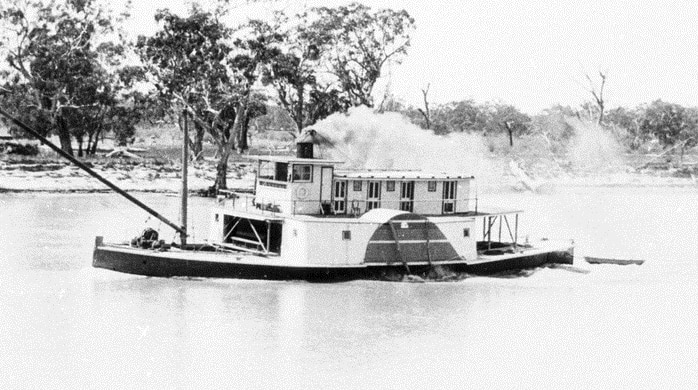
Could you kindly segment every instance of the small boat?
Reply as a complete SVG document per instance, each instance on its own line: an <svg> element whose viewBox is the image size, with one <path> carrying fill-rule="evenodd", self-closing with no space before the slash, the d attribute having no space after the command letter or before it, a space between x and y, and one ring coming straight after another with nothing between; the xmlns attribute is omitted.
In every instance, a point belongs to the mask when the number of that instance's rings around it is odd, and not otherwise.
<svg viewBox="0 0 698 390"><path fill-rule="evenodd" d="M633 264L638 265L642 265L646 260L630 259L604 258L596 257L584 256L585 261L590 264L604 264L627 265L631 265Z"/></svg>
<svg viewBox="0 0 698 390"><path fill-rule="evenodd" d="M316 131L308 129L298 139L296 156L250 156L257 166L254 193L232 192L222 193L211 210L209 239L200 243L187 243L186 196L182 196L181 225L175 224L137 200L70 156L65 157L181 234L178 243L165 244L154 230L148 230L132 242L106 243L101 236L96 237L93 258L93 267L131 274L162 277L198 277L328 281L361 279L404 280L410 277L447 277L459 274L490 274L551 264L572 264L574 247L571 241L520 242L518 231L520 210L481 210L476 196L472 196L474 176L436 172L406 171L342 170L342 162L314 157L314 145L319 143ZM187 141L183 144L183 194L187 194L186 185Z"/></svg>

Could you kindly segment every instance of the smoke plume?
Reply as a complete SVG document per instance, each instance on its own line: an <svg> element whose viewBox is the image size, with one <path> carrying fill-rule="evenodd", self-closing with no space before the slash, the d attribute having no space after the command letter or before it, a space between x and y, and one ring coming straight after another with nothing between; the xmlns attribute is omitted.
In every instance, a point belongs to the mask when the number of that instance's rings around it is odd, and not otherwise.
<svg viewBox="0 0 698 390"><path fill-rule="evenodd" d="M348 114L334 114L313 126L320 134L332 142L335 148L325 148L322 152L324 157L345 161L344 168L361 169L416 170L431 172L443 172L456 175L483 177L490 175L493 166L489 159L486 147L482 136L473 134L457 133L441 136L412 124L400 113L375 113L371 108L357 107L349 110Z"/></svg>
<svg viewBox="0 0 698 390"><path fill-rule="evenodd" d="M578 172L609 172L618 169L622 164L622 147L609 131L606 130L594 123L583 121L577 118L566 118L566 122L575 129L575 135L570 143L568 151L568 156L573 169Z"/></svg>

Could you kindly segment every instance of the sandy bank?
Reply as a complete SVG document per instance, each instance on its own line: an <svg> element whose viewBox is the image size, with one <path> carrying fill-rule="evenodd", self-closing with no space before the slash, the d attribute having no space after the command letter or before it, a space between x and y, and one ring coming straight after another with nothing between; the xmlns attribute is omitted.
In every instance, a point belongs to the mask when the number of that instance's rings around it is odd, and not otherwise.
<svg viewBox="0 0 698 390"><path fill-rule="evenodd" d="M111 192L108 187L77 167L55 162L38 164L34 163L24 164L0 162L0 192ZM178 167L157 165L108 163L91 165L93 170L122 189L132 192L178 193L181 187L181 176ZM191 193L207 189L215 182L215 170L210 167L202 165L189 168L188 187ZM230 188L245 188L253 186L253 176L233 167L228 177Z"/></svg>
<svg viewBox="0 0 698 390"><path fill-rule="evenodd" d="M521 176L511 172L505 172L496 182L479 181L478 186L481 193L499 192L503 191L538 192L544 193L553 191L557 188L576 187L697 187L695 179L666 176L657 172L616 172L573 174L562 174L556 177L536 178L536 175ZM0 192L111 192L109 188L77 167L55 162L36 164L19 164L0 161ZM157 165L108 163L92 165L94 170L124 190L134 192L176 193L180 191L181 181L178 167ZM188 187L191 192L197 192L206 189L213 184L215 177L215 169L211 166L203 164L190 168ZM229 188L252 188L255 176L244 166L231 165L228 180Z"/></svg>

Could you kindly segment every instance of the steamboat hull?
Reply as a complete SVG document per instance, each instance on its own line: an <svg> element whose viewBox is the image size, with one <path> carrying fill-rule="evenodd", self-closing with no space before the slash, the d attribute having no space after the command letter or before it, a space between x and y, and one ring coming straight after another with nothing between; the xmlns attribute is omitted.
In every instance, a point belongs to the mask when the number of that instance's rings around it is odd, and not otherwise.
<svg viewBox="0 0 698 390"><path fill-rule="evenodd" d="M97 244L94 251L93 267L106 269L123 273L155 277L194 277L279 280L303 280L317 282L326 282L356 280L401 280L402 276L410 274L423 277L444 276L458 274L489 275L508 271L539 267L548 264L572 264L573 256L573 248L562 250L518 254L498 259L478 259L478 263L459 262L417 263L362 264L349 266L322 266L269 264L273 262L280 262L279 258L269 258L247 254L241 255L174 250L161 252L147 249L131 248L125 245L111 245Z"/></svg>

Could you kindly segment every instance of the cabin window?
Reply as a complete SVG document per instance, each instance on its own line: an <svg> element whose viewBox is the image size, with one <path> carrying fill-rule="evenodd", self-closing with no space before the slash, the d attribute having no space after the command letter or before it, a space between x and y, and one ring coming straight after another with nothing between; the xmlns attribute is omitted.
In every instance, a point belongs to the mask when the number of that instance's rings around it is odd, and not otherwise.
<svg viewBox="0 0 698 390"><path fill-rule="evenodd" d="M312 178L312 165L306 164L301 165L297 164L293 166L293 182L310 182Z"/></svg>
<svg viewBox="0 0 698 390"><path fill-rule="evenodd" d="M468 228L464 228L463 232L463 236L466 237L470 237L470 229Z"/></svg>
<svg viewBox="0 0 698 390"><path fill-rule="evenodd" d="M358 181L353 181L353 190L356 191L362 191L362 181L360 181L356 180Z"/></svg>
<svg viewBox="0 0 698 390"><path fill-rule="evenodd" d="M436 190L436 181L428 181L428 192L435 192Z"/></svg>
<svg viewBox="0 0 698 390"><path fill-rule="evenodd" d="M275 165L273 162L267 161L260 161L259 168L258 177L259 179L263 179L274 180L275 176Z"/></svg>
<svg viewBox="0 0 698 390"><path fill-rule="evenodd" d="M345 231L342 231L342 239L345 240L351 240L351 231L347 230L343 230Z"/></svg>
<svg viewBox="0 0 698 390"><path fill-rule="evenodd" d="M386 191L389 192L394 192L395 190L395 182L393 181L387 181L386 184Z"/></svg>

